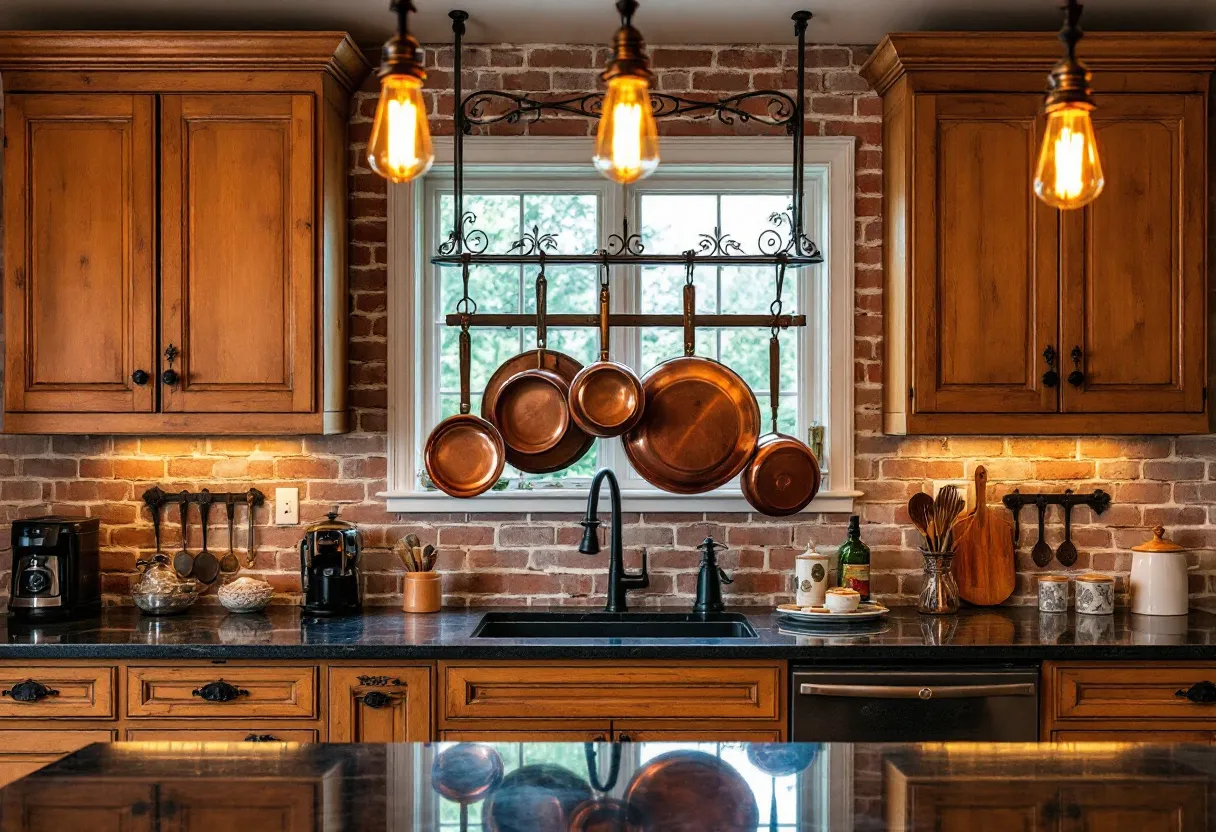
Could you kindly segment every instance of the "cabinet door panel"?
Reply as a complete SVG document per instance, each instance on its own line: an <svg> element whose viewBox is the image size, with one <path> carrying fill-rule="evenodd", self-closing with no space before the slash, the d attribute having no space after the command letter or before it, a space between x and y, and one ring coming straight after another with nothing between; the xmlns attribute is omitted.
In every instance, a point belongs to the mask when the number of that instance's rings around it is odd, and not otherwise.
<svg viewBox="0 0 1216 832"><path fill-rule="evenodd" d="M917 220L913 270L912 315L914 334L913 408L918 412L1043 412L1057 410L1057 391L1041 382L1047 366L1042 353L1054 340L1057 323L1057 223L1054 212L1036 200L1032 191L1040 98L1026 95L926 95L916 102L916 191L913 198Z"/></svg>
<svg viewBox="0 0 1216 832"><path fill-rule="evenodd" d="M329 671L329 738L331 742L406 742L427 741L431 739L431 718L430 669L422 667L331 667Z"/></svg>
<svg viewBox="0 0 1216 832"><path fill-rule="evenodd" d="M317 786L307 783L273 782L243 783L232 780L219 781L220 788L200 788L198 782L169 782L160 784L160 829L164 832L215 832L219 830L248 829L263 832L311 832L323 828L317 813Z"/></svg>
<svg viewBox="0 0 1216 832"><path fill-rule="evenodd" d="M1049 782L1019 782L949 781L942 784L913 784L901 801L890 801L889 806L906 806L907 815L903 818L891 817L891 827L913 830L934 830L938 832L969 832L980 829L996 832L1046 832L1058 829L1059 825L1052 808L1057 796L1056 786Z"/></svg>
<svg viewBox="0 0 1216 832"><path fill-rule="evenodd" d="M537 728L525 730L466 729L441 731L442 741L467 742L608 742L611 735L610 727L606 725L601 729L571 729L556 727L552 729Z"/></svg>
<svg viewBox="0 0 1216 832"><path fill-rule="evenodd" d="M1054 344L1057 324L1057 219L1054 211L1033 197L1032 188L1041 100L1037 95L923 95L916 100L914 209L916 222L911 310L915 330L913 407L917 413L1018 413L1049 412L1057 410L1057 388L1043 385L1044 349Z"/></svg>
<svg viewBox="0 0 1216 832"><path fill-rule="evenodd" d="M174 345L178 351L179 383L161 386L165 410L172 412L308 412L313 410L315 366L314 194L312 101L309 95L187 95L162 98L162 193L163 235L162 346Z"/></svg>
<svg viewBox="0 0 1216 832"><path fill-rule="evenodd" d="M1202 412L1206 379L1205 308L1205 223L1206 177L1203 145L1205 110L1203 95L1112 95L1098 97L1095 128L1106 180L1102 194L1084 210L1065 212L1063 247L1064 306L1062 352L1081 349L1082 384L1063 384L1063 408L1071 412Z"/></svg>
<svg viewBox="0 0 1216 832"><path fill-rule="evenodd" d="M13 95L6 97L4 182L5 186L6 407L13 412L150 412L154 405L154 384L136 385L131 376L137 370L154 371L154 199L154 97L146 95Z"/></svg>
<svg viewBox="0 0 1216 832"><path fill-rule="evenodd" d="M1102 830L1106 832L1197 832L1207 828L1205 813L1206 798L1204 782L1169 783L1156 780L1151 782L1087 783L1082 787L1066 786L1061 789L1060 799L1065 820L1062 827L1065 832L1084 832L1088 830Z"/></svg>
<svg viewBox="0 0 1216 832"><path fill-rule="evenodd" d="M14 784L5 790L0 821L2 832L62 832L66 830L87 830L91 832L152 832L156 827L155 806L155 788L149 785L117 782L97 783L77 782L70 780L36 780Z"/></svg>

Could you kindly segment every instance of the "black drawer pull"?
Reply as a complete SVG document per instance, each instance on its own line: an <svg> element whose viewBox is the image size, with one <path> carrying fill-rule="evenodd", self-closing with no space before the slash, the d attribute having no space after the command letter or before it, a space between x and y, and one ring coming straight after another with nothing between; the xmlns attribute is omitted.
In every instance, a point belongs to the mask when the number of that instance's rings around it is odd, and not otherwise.
<svg viewBox="0 0 1216 832"><path fill-rule="evenodd" d="M277 742L282 742L279 738L271 734L261 734L251 733L244 738L244 742L256 743Z"/></svg>
<svg viewBox="0 0 1216 832"><path fill-rule="evenodd" d="M14 701L30 703L37 702L48 697L59 696L59 691L48 687L32 679L28 679L15 685L10 689L0 691L0 696L11 697Z"/></svg>
<svg viewBox="0 0 1216 832"><path fill-rule="evenodd" d="M372 691L363 695L360 699L367 707L375 709L380 709L391 706L393 699L390 695L379 691Z"/></svg>
<svg viewBox="0 0 1216 832"><path fill-rule="evenodd" d="M230 702L242 696L250 696L249 691L234 686L221 679L193 690L192 695L203 699L209 702Z"/></svg>
<svg viewBox="0 0 1216 832"><path fill-rule="evenodd" d="M1190 702L1198 704L1216 704L1216 684L1205 680L1192 685L1189 689L1176 691L1174 695L1175 697L1188 699Z"/></svg>

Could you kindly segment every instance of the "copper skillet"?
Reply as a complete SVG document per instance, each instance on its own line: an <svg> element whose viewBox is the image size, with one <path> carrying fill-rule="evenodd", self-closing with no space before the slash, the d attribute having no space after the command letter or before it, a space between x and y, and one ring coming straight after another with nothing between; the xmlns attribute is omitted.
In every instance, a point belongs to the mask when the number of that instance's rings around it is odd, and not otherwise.
<svg viewBox="0 0 1216 832"><path fill-rule="evenodd" d="M499 390L494 406L492 421L498 429L506 446L521 454L539 454L550 450L559 444L569 424L569 409L567 403L570 388L568 379L545 367L545 359L547 338L546 315L547 282L542 259L536 282L537 345L535 367L525 369L509 377Z"/></svg>
<svg viewBox="0 0 1216 832"><path fill-rule="evenodd" d="M568 402L570 415L580 429L591 435L601 437L613 437L621 435L635 426L643 416L645 400L642 382L629 366L609 360L609 290L606 267L601 283L599 303L600 349L598 361L583 368L570 383Z"/></svg>
<svg viewBox="0 0 1216 832"><path fill-rule="evenodd" d="M809 447L795 438L778 432L778 418L780 395L780 354L778 338L775 327L770 342L770 366L771 432L759 439L755 454L742 473L740 480L741 489L749 504L763 514L771 516L786 516L799 512L809 504L818 491L821 481L821 474L818 462Z"/></svg>
<svg viewBox="0 0 1216 832"><path fill-rule="evenodd" d="M496 427L488 421L470 413L470 340L467 315L462 321L459 339L460 391L460 413L449 417L433 429L424 447L424 462L427 473L435 485L450 496L461 498L473 497L485 492L497 482L504 468L506 454L502 437Z"/></svg>
<svg viewBox="0 0 1216 832"><path fill-rule="evenodd" d="M739 374L717 361L693 355L695 346L694 316L695 300L691 257L688 262L684 292L684 356L671 359L650 370L643 379L645 416L641 422L623 436L624 450L634 469L648 482L668 492L694 494L709 491L729 481L743 469L754 450L760 431L760 411L754 395Z"/></svg>

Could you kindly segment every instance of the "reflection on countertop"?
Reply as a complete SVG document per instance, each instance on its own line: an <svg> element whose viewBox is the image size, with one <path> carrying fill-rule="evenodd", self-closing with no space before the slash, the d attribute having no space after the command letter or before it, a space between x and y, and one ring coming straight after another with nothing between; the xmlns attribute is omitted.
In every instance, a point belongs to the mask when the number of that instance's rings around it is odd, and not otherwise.
<svg viewBox="0 0 1216 832"><path fill-rule="evenodd" d="M311 618L294 607L272 607L262 614L226 615L222 609L196 609L177 617L144 617L132 608L106 608L99 618L63 624L27 625L0 619L0 658L202 658L331 659L337 658L448 659L744 658L821 659L838 651L842 658L873 660L911 660L1180 659L1210 658L1216 641L1216 615L1195 611L1184 617L1135 616L1123 609L1110 616L1044 613L1023 606L965 610L956 616L926 616L910 608L894 608L888 617L869 626L818 631L791 627L768 610L742 609L759 638L606 639L483 639L470 636L483 615L494 608L448 609L429 615L411 615L392 608L373 608L350 618Z"/></svg>
<svg viewBox="0 0 1216 832"><path fill-rule="evenodd" d="M1202 746L955 744L899 745L687 743L549 744L545 743L338 745L149 742L92 746L0 791L5 830L152 828L152 818L177 820L181 829L333 829L373 831L474 829L539 832L593 829L732 831L981 828L988 830L1053 828L1066 817L1074 828L1108 829L1116 817L1136 817L1138 828L1205 829L1207 805L1216 777L1216 749Z"/></svg>

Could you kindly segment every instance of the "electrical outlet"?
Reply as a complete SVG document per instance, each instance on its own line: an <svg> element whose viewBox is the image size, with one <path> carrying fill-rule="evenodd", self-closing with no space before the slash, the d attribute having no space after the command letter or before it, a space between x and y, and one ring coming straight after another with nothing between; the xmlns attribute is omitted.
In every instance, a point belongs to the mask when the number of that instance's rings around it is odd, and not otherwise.
<svg viewBox="0 0 1216 832"><path fill-rule="evenodd" d="M290 526L299 524L299 488L276 488L275 495L275 524L281 526Z"/></svg>

